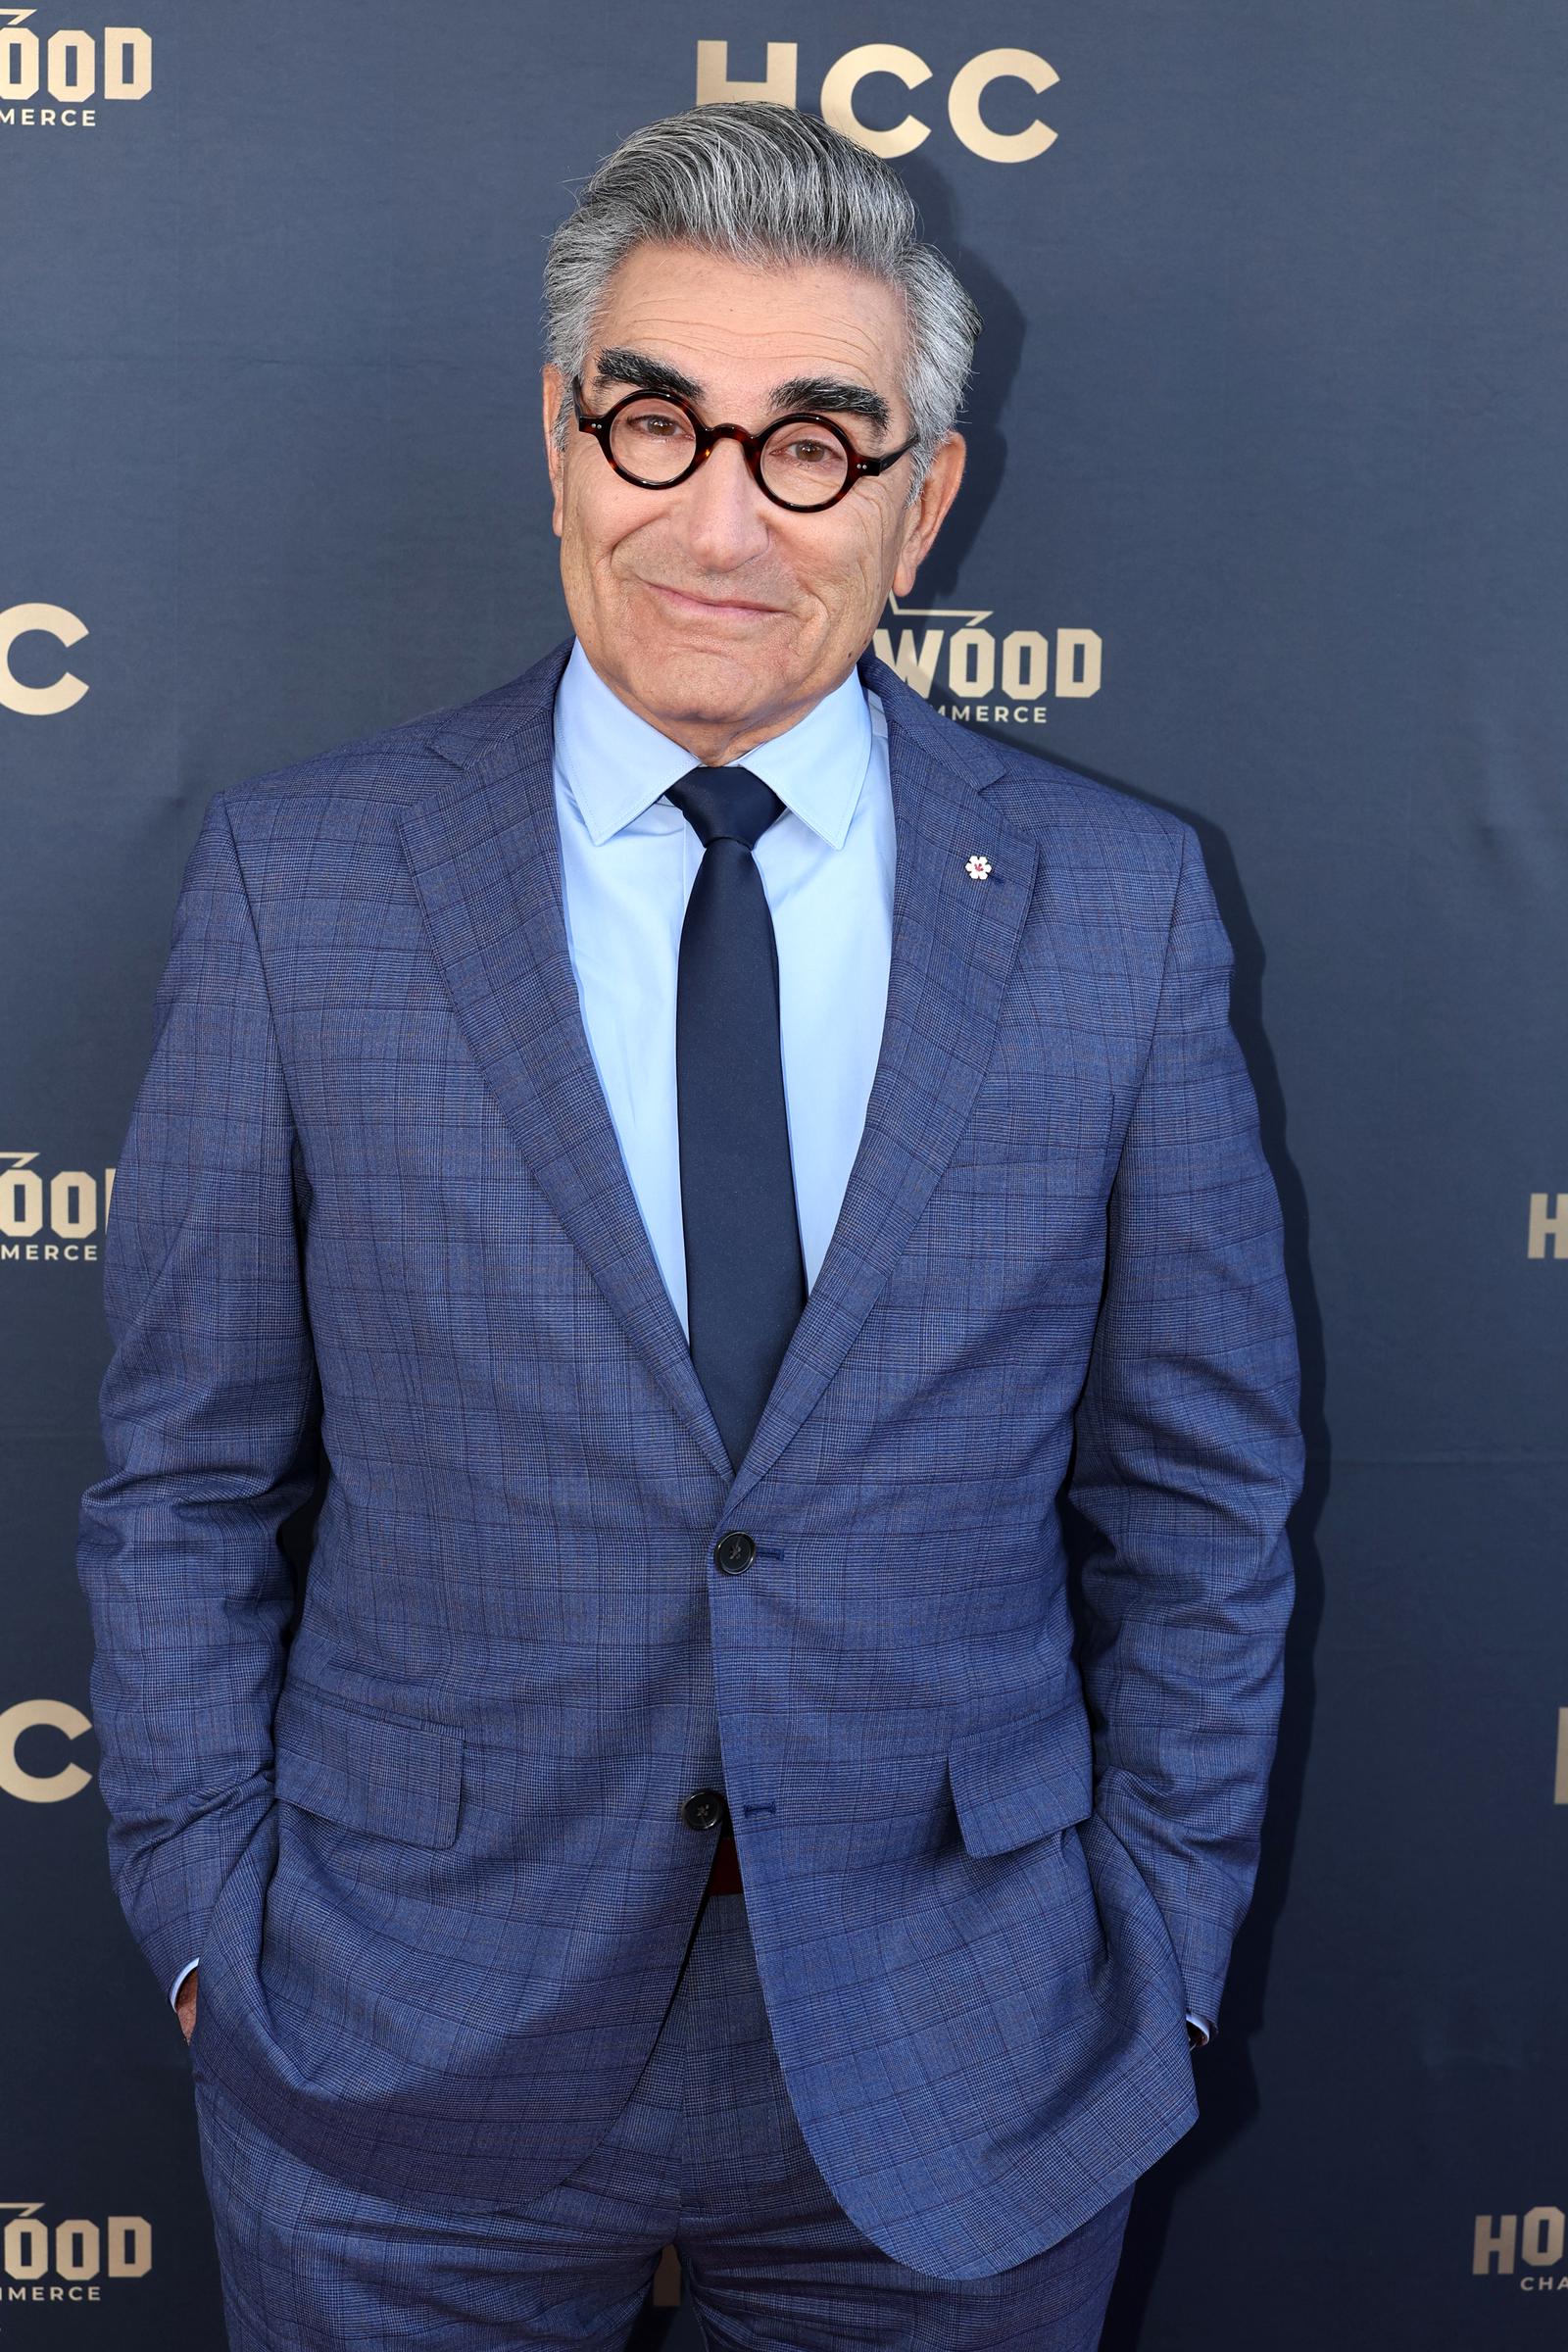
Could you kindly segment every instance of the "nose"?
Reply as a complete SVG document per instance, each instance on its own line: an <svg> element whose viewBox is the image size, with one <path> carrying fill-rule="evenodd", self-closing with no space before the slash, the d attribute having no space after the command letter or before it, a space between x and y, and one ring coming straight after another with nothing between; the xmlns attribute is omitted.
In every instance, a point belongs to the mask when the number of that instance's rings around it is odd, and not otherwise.
<svg viewBox="0 0 1568 2352"><path fill-rule="evenodd" d="M686 482L673 493L684 538L693 557L714 571L733 570L765 551L769 542L769 504L748 466L740 442L727 437L720 438Z"/></svg>

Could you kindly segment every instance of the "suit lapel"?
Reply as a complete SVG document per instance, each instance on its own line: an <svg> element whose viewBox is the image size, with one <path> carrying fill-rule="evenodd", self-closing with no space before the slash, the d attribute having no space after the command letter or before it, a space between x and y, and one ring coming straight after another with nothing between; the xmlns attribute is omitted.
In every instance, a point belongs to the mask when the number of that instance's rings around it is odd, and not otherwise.
<svg viewBox="0 0 1568 2352"><path fill-rule="evenodd" d="M955 1148L990 1054L1003 992L1014 964L1039 860L1035 842L1003 824L981 796L1002 768L992 745L936 715L875 657L863 657L858 673L884 704L895 816L895 889L887 1011L865 1123L831 1241L744 1461L734 1476L643 1224L587 1040L565 931L553 780L553 697L571 645L569 638L521 677L450 716L430 742L458 770L454 783L399 812L404 849L453 1006L523 1155L610 1304L703 1451L730 1487L726 1510L764 1474L796 1434L843 1361ZM990 858L997 880L972 881L964 862L975 852Z"/></svg>
<svg viewBox="0 0 1568 2352"><path fill-rule="evenodd" d="M632 1343L644 1355L702 1450L728 1481L731 1466L642 1221L588 1044L566 937L553 779L554 692L570 650L569 638L518 680L460 712L431 739L434 748L461 766L454 786L400 812L403 846L455 1011L524 1158Z"/></svg>
<svg viewBox="0 0 1568 2352"><path fill-rule="evenodd" d="M1014 963L1039 862L1036 843L1001 822L982 793L1002 770L993 746L938 715L881 661L865 657L858 674L881 699L889 730L889 766L895 813L895 877L889 987L881 1045L862 1132L836 1226L729 1499L729 1507L771 1467L813 1408L857 1338L956 1147L990 1057L1004 990ZM988 857L998 880L971 880L964 865L975 853Z"/></svg>

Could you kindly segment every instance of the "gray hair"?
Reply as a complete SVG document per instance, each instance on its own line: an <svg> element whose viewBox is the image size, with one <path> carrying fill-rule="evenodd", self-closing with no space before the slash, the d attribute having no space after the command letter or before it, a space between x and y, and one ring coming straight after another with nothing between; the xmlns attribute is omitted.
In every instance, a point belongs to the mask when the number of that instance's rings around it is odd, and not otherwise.
<svg viewBox="0 0 1568 2352"><path fill-rule="evenodd" d="M567 386L555 421L555 439L564 448L571 415L569 383L586 368L593 330L609 277L633 247L644 243L682 244L748 264L835 262L879 278L902 296L906 331L901 387L913 434L908 503L916 497L936 447L954 424L968 381L981 316L942 254L920 239L915 202L891 166L820 120L772 101L712 102L663 118L633 132L599 164L550 241L544 272L543 315L547 351Z"/></svg>

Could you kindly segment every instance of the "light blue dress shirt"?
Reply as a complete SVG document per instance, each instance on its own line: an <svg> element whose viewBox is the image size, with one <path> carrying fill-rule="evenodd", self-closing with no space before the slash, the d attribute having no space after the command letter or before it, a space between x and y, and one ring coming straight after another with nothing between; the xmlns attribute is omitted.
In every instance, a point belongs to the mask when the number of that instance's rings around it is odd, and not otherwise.
<svg viewBox="0 0 1568 2352"><path fill-rule="evenodd" d="M698 764L691 752L634 713L599 679L577 641L563 674L555 708L556 781L569 944L589 1043L640 1212L681 1327L689 1333L680 1186L676 1077L676 988L681 926L705 850L694 829L663 793ZM807 1287L813 1285L835 1224L858 1143L881 1042L891 956L894 829L884 721L854 671L796 723L739 760L785 804L753 852L773 922L779 967L780 1050Z"/></svg>
<svg viewBox="0 0 1568 2352"><path fill-rule="evenodd" d="M631 710L597 674L576 639L559 685L554 711L554 776L567 937L588 1042L639 1210L672 1303L689 1338L680 1182L675 1055L677 971L681 926L704 850L688 819L662 796L698 763L691 753ZM816 1281L859 1143L882 1038L891 954L896 831L882 705L853 671L798 721L737 761L767 783L785 806L753 851L773 923L779 967L780 1054L807 1288Z"/></svg>

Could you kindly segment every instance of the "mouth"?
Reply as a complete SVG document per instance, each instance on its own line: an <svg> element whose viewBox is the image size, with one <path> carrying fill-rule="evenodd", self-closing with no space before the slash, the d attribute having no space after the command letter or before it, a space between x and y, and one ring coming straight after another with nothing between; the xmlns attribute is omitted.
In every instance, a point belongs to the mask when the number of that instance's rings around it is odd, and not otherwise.
<svg viewBox="0 0 1568 2352"><path fill-rule="evenodd" d="M713 600L698 597L653 582L644 582L672 612L711 620L734 619L745 623L784 616L782 610L741 600Z"/></svg>

